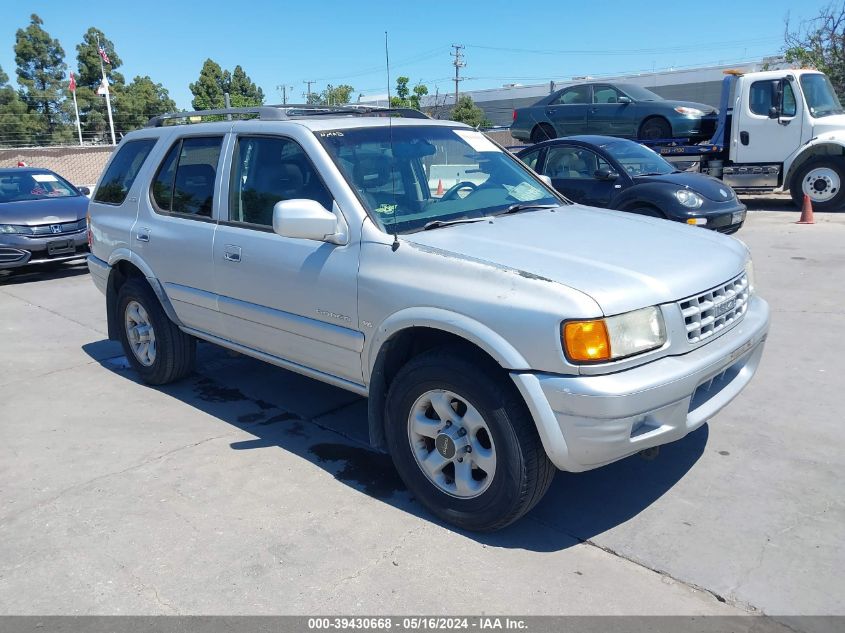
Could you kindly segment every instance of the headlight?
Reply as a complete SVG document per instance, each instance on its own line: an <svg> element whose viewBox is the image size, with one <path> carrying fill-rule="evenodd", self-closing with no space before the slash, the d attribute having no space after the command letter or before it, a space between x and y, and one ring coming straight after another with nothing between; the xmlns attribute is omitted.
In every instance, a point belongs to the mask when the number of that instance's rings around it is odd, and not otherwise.
<svg viewBox="0 0 845 633"><path fill-rule="evenodd" d="M703 198L694 192L688 189L680 189L675 192L675 197L683 206L694 209L700 208L703 203Z"/></svg>
<svg viewBox="0 0 845 633"><path fill-rule="evenodd" d="M754 269L752 260L749 258L745 264L745 272L748 284L749 293L753 293L755 290L755 284Z"/></svg>
<svg viewBox="0 0 845 633"><path fill-rule="evenodd" d="M13 234L22 233L26 232L23 227L14 225L0 224L0 234Z"/></svg>
<svg viewBox="0 0 845 633"><path fill-rule="evenodd" d="M704 112L699 109L687 107L680 106L674 108L675 111L685 116L696 117L700 117L704 116Z"/></svg>
<svg viewBox="0 0 845 633"><path fill-rule="evenodd" d="M666 333L664 321L660 309L654 306L602 319L565 322L562 326L562 342L567 358L574 362L598 362L618 359L661 347L666 341Z"/></svg>

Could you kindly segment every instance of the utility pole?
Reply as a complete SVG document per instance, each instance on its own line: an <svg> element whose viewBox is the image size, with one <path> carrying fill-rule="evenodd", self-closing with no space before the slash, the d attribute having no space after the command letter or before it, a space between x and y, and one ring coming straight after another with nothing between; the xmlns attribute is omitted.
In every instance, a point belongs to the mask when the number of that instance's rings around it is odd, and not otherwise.
<svg viewBox="0 0 845 633"><path fill-rule="evenodd" d="M311 85L317 82L313 80L305 80L307 81L303 81L303 83L307 84L307 92L305 95L306 99L306 103L310 103L311 95L312 94L311 89Z"/></svg>
<svg viewBox="0 0 845 633"><path fill-rule="evenodd" d="M287 105L287 91L289 87L292 92L294 86L288 86L283 84L276 86L277 91L281 92L282 96L283 105Z"/></svg>
<svg viewBox="0 0 845 633"><path fill-rule="evenodd" d="M454 50L450 55L455 58L452 63L455 68L455 93L454 102L456 107L458 103L459 89L459 82L464 79L459 76L460 68L467 66L462 52L465 47L463 45L453 44L452 47Z"/></svg>

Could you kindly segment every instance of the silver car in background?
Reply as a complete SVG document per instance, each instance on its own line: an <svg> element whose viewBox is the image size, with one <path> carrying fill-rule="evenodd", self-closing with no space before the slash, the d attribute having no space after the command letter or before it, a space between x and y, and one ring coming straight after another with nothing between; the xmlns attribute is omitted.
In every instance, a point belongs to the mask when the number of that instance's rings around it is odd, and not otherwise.
<svg viewBox="0 0 845 633"><path fill-rule="evenodd" d="M568 203L519 161L472 128L453 122L383 116L387 110L282 108L251 109L258 119L167 126L164 118L126 136L105 171L91 204L93 251L88 263L95 284L105 293L110 337L121 340L132 367L151 385L174 381L191 373L199 338L369 397L370 444L388 451L411 493L440 518L467 529L494 530L515 521L533 507L547 490L556 469L585 471L680 438L704 424L742 390L758 367L768 329L770 309L755 292L750 253L739 240L688 226Z"/></svg>
<svg viewBox="0 0 845 633"><path fill-rule="evenodd" d="M46 169L19 167L0 169L0 269L16 268L27 265L50 264L84 258L88 253L86 213L88 206L87 192L76 188L56 173Z"/></svg>

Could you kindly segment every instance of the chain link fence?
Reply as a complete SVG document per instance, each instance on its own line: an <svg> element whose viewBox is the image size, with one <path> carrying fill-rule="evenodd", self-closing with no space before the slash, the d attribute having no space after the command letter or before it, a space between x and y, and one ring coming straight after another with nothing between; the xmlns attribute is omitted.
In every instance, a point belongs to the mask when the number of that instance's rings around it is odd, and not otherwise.
<svg viewBox="0 0 845 633"><path fill-rule="evenodd" d="M62 146L0 149L0 168L15 167L22 163L28 166L50 169L77 186L90 186L96 183L114 148L110 145L85 147L75 146Z"/></svg>

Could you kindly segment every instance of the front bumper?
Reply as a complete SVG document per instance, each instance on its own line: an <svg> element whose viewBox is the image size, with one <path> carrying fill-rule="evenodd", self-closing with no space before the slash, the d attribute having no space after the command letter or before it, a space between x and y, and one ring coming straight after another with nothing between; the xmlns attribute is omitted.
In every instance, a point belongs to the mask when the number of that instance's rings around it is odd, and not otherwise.
<svg viewBox="0 0 845 633"><path fill-rule="evenodd" d="M87 233L84 229L76 232L40 237L33 237L15 234L3 234L0 238L0 269L16 268L28 265L34 265L67 261L84 258L88 254Z"/></svg>
<svg viewBox="0 0 845 633"><path fill-rule="evenodd" d="M589 470L618 460L643 450L680 439L700 426L735 398L750 380L758 367L769 326L769 308L765 301L753 295L747 311L741 322L711 342L683 355L666 357L631 369L609 374L588 376L564 376L548 374L512 373L512 378L525 399L537 425L544 447L552 462L560 469L575 472Z"/></svg>

